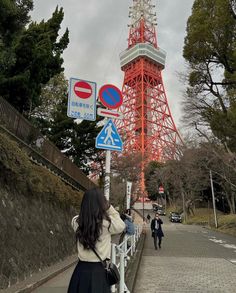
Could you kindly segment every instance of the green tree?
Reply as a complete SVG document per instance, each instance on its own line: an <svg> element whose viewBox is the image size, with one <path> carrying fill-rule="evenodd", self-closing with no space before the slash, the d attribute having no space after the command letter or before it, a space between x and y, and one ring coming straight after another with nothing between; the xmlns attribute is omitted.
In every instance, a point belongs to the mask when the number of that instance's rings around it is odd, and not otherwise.
<svg viewBox="0 0 236 293"><path fill-rule="evenodd" d="M57 106L64 101L67 96L68 88L68 81L66 80L63 71L61 73L52 77L49 81L42 89L40 97L41 104L32 111L31 114L30 119L36 127L40 129L43 134L49 134L50 127L53 120L53 116L56 111Z"/></svg>
<svg viewBox="0 0 236 293"><path fill-rule="evenodd" d="M145 181L145 185L148 196L151 200L157 200L159 194L158 191L158 187L163 184L162 183L161 178L156 174L158 173L157 170L162 168L163 166L163 164L159 162L155 161L151 161L145 169L144 171Z"/></svg>
<svg viewBox="0 0 236 293"><path fill-rule="evenodd" d="M185 120L196 125L200 125L209 126L215 136L229 149L236 151L236 137L235 133L236 121L236 28L235 1L225 0L195 0L192 10L192 15L189 17L187 25L187 33L183 53L184 58L188 61L189 67L188 81L189 85L184 103L185 115Z"/></svg>
<svg viewBox="0 0 236 293"><path fill-rule="evenodd" d="M103 158L100 150L95 148L95 140L102 127L97 124L102 119L98 117L96 121L91 121L83 120L82 122L78 122L74 119L67 116L67 92L64 96L56 106L54 111L52 113L52 119L50 123L49 130L47 134L52 142L70 158L78 166L83 169L84 172L88 174L92 169L91 163L100 164Z"/></svg>
<svg viewBox="0 0 236 293"><path fill-rule="evenodd" d="M29 11L33 9L33 0L23 0L19 1L5 0L0 0L0 8L1 6L0 13L0 77L14 62L14 52L13 48L15 44L17 38L19 34L21 34L25 26L29 23L30 19L29 14L28 16Z"/></svg>
<svg viewBox="0 0 236 293"><path fill-rule="evenodd" d="M26 29L25 25L29 20L28 12L32 7L32 1L14 1L6 0L4 8L5 15L11 15L13 18L14 12L17 16L16 20L12 21L11 32L13 37L9 37L10 32L4 34L1 45L6 48L9 44L8 56L10 53L11 62L4 66L3 62L1 63L0 86L0 94L21 112L30 115L31 111L42 103L40 97L42 86L48 82L53 76L63 71L62 65L63 61L61 56L64 50L67 46L69 42L67 29L58 41L60 26L64 16L63 9L56 9L51 18L47 22L42 21L38 23L32 21ZM8 52L3 52L0 59L3 60L4 55ZM21 18L24 21L20 22Z"/></svg>

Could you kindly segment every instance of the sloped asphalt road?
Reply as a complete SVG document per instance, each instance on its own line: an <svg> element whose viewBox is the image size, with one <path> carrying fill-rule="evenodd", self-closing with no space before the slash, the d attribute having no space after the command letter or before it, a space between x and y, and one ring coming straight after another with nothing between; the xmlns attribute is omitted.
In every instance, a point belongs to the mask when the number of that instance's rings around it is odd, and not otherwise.
<svg viewBox="0 0 236 293"><path fill-rule="evenodd" d="M236 293L236 238L220 233L212 231L202 227L185 225L177 223L170 223L167 217L161 217L164 221L163 228L165 236L163 239L163 244L161 250L154 250L153 241L148 224L147 229L147 235L135 286L134 293L167 293L171 292L182 293Z"/></svg>

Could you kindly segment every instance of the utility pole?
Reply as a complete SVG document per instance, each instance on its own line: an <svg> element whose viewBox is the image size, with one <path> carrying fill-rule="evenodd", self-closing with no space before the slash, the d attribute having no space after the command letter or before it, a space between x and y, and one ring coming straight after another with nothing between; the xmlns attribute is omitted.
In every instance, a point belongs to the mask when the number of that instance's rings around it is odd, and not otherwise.
<svg viewBox="0 0 236 293"><path fill-rule="evenodd" d="M186 215L185 200L185 195L183 190L181 187L182 200L183 210L184 218L184 222L186 222Z"/></svg>
<svg viewBox="0 0 236 293"><path fill-rule="evenodd" d="M216 209L215 202L214 189L212 177L212 172L210 169L210 177L211 187L212 195L213 207L214 213L215 227L218 228L218 224L217 220Z"/></svg>

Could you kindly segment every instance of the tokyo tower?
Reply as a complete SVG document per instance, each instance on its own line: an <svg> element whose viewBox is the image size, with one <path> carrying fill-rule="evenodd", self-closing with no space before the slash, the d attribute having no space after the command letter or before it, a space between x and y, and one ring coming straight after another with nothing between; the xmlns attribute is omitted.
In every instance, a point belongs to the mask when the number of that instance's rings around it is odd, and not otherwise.
<svg viewBox="0 0 236 293"><path fill-rule="evenodd" d="M160 162L164 162L178 157L178 145L182 145L182 141L173 120L168 104L161 73L165 66L166 53L158 46L156 32L155 28L156 24L156 13L153 13L154 6L151 0L133 0L133 5L130 9L129 16L131 20L129 27L128 48L120 54L121 69L124 71L124 79L122 91L123 95L123 104L119 110L124 114L124 119L116 123L120 133L124 141L124 153L140 153L142 158L142 164L141 187L144 192L144 177L143 173L144 167L147 163L154 160Z"/></svg>

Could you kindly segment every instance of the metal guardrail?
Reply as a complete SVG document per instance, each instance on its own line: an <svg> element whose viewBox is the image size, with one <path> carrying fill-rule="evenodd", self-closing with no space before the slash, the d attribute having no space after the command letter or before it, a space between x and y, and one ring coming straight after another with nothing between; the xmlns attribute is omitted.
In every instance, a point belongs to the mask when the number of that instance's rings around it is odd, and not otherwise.
<svg viewBox="0 0 236 293"><path fill-rule="evenodd" d="M113 243L112 242L111 253L111 261L115 264L116 264L119 270L120 274L120 281L118 285L117 286L113 285L111 289L112 293L117 292L122 293L127 292L125 293L130 293L130 292L125 283L125 269L127 266L128 262L135 252L137 247L137 244L142 232L142 226L135 226L135 234L130 236L126 235L125 234L124 241L118 245Z"/></svg>
<svg viewBox="0 0 236 293"><path fill-rule="evenodd" d="M92 187L96 186L77 166L58 149L55 145L42 135L38 129L36 128L26 119L14 108L4 99L0 96L0 124L18 139L24 142L26 146L28 145L27 151L32 158L36 161L40 163L45 166L54 173L55 173L76 188L84 191Z"/></svg>

